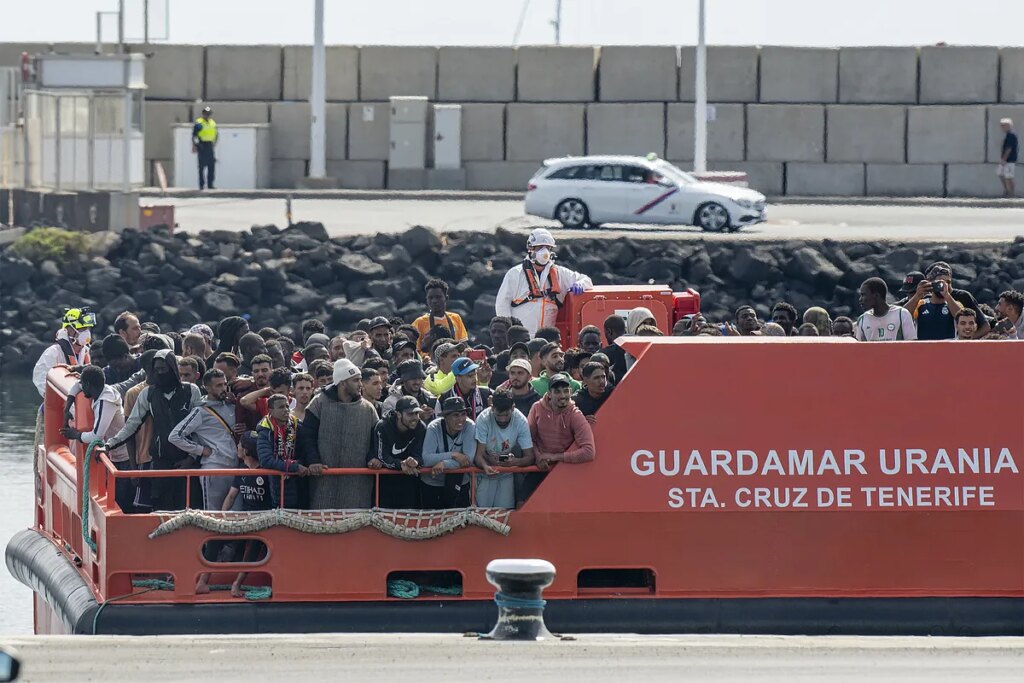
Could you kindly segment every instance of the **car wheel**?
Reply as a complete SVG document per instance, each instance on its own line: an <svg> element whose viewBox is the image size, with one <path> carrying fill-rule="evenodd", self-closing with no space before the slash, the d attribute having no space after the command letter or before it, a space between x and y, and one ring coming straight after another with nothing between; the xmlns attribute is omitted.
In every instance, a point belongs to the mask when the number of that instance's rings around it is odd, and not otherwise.
<svg viewBox="0 0 1024 683"><path fill-rule="evenodd" d="M694 223L706 231L713 232L728 231L730 220L728 212L722 205L714 202L710 202L700 206L695 213L695 218Z"/></svg>
<svg viewBox="0 0 1024 683"><path fill-rule="evenodd" d="M584 227L589 222L589 212L587 206L582 200L576 199L567 199L559 203L555 210L554 217L557 220L565 227L575 229Z"/></svg>

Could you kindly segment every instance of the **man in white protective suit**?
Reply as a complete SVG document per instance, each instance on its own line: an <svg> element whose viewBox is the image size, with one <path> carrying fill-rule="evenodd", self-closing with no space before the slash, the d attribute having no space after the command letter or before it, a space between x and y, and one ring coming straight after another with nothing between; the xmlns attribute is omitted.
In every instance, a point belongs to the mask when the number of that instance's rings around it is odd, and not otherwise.
<svg viewBox="0 0 1024 683"><path fill-rule="evenodd" d="M523 262L511 268L506 274L497 294L495 308L498 316L513 316L520 319L533 337L539 328L554 326L558 310L569 292L578 294L593 287L591 277L554 264L556 243L549 230L537 227L527 238L527 255Z"/></svg>

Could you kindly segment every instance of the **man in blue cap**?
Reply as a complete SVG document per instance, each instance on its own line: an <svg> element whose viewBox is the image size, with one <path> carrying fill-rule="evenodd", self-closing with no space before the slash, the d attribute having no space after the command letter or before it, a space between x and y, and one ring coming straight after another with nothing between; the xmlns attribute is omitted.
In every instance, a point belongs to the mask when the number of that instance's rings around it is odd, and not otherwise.
<svg viewBox="0 0 1024 683"><path fill-rule="evenodd" d="M479 387L477 381L477 371L480 366L468 357L459 357L452 363L451 371L455 378L455 385L439 397L435 406L435 414L440 414L445 400L452 397L458 397L465 402L468 418L475 421L481 412L488 407L492 393L490 389Z"/></svg>

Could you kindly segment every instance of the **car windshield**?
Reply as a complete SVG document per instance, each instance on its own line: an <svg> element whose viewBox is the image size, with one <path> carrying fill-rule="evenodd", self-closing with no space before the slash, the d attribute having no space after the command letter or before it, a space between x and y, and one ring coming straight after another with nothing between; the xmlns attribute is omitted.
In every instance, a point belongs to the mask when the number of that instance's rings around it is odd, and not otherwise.
<svg viewBox="0 0 1024 683"><path fill-rule="evenodd" d="M686 173L672 164L661 159L653 164L654 169L662 175L674 181L684 184L691 184L697 182L696 178Z"/></svg>

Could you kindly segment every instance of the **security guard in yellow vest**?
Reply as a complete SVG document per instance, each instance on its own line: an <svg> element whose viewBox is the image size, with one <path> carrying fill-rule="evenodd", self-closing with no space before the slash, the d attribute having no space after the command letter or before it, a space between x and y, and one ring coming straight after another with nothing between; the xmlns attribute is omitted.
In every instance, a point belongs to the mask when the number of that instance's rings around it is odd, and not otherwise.
<svg viewBox="0 0 1024 683"><path fill-rule="evenodd" d="M215 169L216 161L214 150L218 137L216 122L212 119L212 109L207 106L203 110L201 115L196 119L192 134L193 152L197 154L198 160L199 189L203 190L205 186L214 190Z"/></svg>

